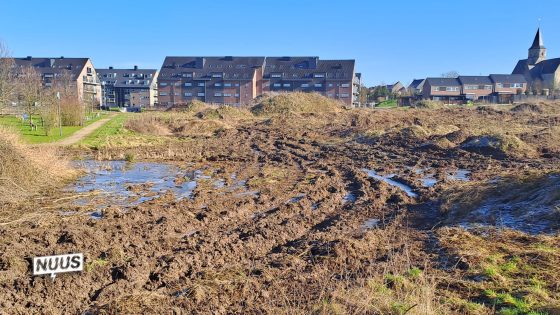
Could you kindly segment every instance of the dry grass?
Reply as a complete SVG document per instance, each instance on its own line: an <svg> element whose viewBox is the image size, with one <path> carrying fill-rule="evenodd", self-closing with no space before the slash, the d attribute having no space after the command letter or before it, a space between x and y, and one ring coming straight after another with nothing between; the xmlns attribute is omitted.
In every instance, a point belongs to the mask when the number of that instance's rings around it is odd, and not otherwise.
<svg viewBox="0 0 560 315"><path fill-rule="evenodd" d="M74 171L69 165L68 161L57 154L56 149L44 146L36 147L32 148L22 144L17 134L6 128L0 128L0 175L0 203L23 201L28 197L41 191L57 185L75 175Z"/></svg>
<svg viewBox="0 0 560 315"><path fill-rule="evenodd" d="M252 107L251 111L258 116L283 115L291 115L305 113L325 113L340 112L343 110L342 103L332 99L313 93L308 93L299 92L295 93L286 93L275 95L270 95L263 97L260 101L260 103Z"/></svg>

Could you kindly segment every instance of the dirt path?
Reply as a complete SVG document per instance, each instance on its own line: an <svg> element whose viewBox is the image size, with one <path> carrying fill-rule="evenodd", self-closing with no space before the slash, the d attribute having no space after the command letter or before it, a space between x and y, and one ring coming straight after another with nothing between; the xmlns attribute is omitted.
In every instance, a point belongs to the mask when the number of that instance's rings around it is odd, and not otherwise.
<svg viewBox="0 0 560 315"><path fill-rule="evenodd" d="M107 117L99 120L77 131L73 134L61 140L52 144L62 146L68 146L76 143L80 141L102 126L109 121L117 114L112 113Z"/></svg>

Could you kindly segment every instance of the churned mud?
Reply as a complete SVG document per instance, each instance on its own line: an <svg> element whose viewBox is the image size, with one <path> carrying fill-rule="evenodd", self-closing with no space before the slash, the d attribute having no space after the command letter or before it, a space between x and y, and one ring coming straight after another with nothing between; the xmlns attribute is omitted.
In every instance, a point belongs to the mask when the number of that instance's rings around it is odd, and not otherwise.
<svg viewBox="0 0 560 315"><path fill-rule="evenodd" d="M545 113L466 109L443 109L437 111L366 111L346 110L321 113L206 119L204 115L190 116L180 122L162 119L157 122L169 143L131 148L109 147L95 151L72 150L68 153L86 158L76 164L83 172L81 177L56 192L13 207L0 224L0 310L7 313L103 313L265 313L276 314L341 313L404 314L458 313L487 314L514 307L499 299L505 293L528 304L528 310L554 311L560 298L558 276L560 259L558 231L560 150L554 139L559 120L557 112ZM29 260L35 256L83 252L86 263L85 272L59 275L54 282L48 277L32 277ZM479 136L472 131L481 124L501 132L506 129L523 144L494 144L488 151L460 146ZM194 124L208 124L211 131L184 133L180 127ZM92 161L87 158L119 159L126 153L135 155L136 162L112 161ZM541 295L529 290L537 280ZM514 258L516 269L504 269Z"/></svg>

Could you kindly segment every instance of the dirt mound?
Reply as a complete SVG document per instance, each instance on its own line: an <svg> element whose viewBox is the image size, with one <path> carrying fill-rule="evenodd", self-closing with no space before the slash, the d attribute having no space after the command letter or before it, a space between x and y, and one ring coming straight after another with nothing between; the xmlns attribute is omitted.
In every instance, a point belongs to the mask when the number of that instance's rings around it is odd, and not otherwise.
<svg viewBox="0 0 560 315"><path fill-rule="evenodd" d="M342 112L342 104L337 101L320 95L315 93L306 93L298 92L296 93L284 93L263 98L260 103L252 107L251 110L255 115L261 116L278 114L285 115L307 113L321 113Z"/></svg>
<svg viewBox="0 0 560 315"><path fill-rule="evenodd" d="M56 186L65 180L73 176L75 173L66 160L58 155L54 148L43 146L31 149L21 143L16 133L8 129L0 127L0 205L7 202L14 202L25 198L48 188Z"/></svg>
<svg viewBox="0 0 560 315"><path fill-rule="evenodd" d="M224 122L217 120L202 120L198 121L188 121L183 124L173 131L175 134L181 136L212 136L221 131L227 130L232 128L232 126Z"/></svg>
<svg viewBox="0 0 560 315"><path fill-rule="evenodd" d="M425 100L423 100L418 102L413 106L417 108L430 109L436 109L443 108L445 107L444 103L443 103L439 101Z"/></svg>
<svg viewBox="0 0 560 315"><path fill-rule="evenodd" d="M200 119L210 120L211 119L247 119L253 117L252 113L246 109L229 106L220 106L218 107L210 107L204 108L197 112L195 116Z"/></svg>
<svg viewBox="0 0 560 315"><path fill-rule="evenodd" d="M517 137L512 135L493 134L493 135L471 136L461 143L460 147L465 150L478 153L485 155L490 155L499 158L504 158L509 156L516 157L532 157L536 155L535 150Z"/></svg>
<svg viewBox="0 0 560 315"><path fill-rule="evenodd" d="M535 104L524 103L516 106L511 109L512 112L525 112L542 113L543 111L539 105Z"/></svg>
<svg viewBox="0 0 560 315"><path fill-rule="evenodd" d="M451 142L455 144L458 144L464 142L470 135L469 133L463 130L458 130L445 135L445 137L446 139Z"/></svg>
<svg viewBox="0 0 560 315"><path fill-rule="evenodd" d="M161 117L149 115L143 115L145 116L136 117L127 121L125 125L126 128L135 132L159 136L166 136L171 135L171 132L164 122L163 123Z"/></svg>
<svg viewBox="0 0 560 315"><path fill-rule="evenodd" d="M524 178L505 178L496 182L472 185L457 195L451 198L446 197L444 203L448 204L443 208L448 212L447 220L448 224L466 227L475 227L479 225L513 229L532 234L545 233L556 233L560 228L560 216L557 215L560 208L560 173L532 176Z"/></svg>

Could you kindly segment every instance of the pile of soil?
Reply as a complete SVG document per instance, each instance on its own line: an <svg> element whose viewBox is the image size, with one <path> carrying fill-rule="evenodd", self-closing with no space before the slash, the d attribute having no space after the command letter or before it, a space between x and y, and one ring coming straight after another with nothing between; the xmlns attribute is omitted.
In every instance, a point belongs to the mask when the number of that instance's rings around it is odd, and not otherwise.
<svg viewBox="0 0 560 315"><path fill-rule="evenodd" d="M286 115L306 113L327 113L340 112L343 110L341 102L328 98L316 93L307 93L299 92L297 93L285 93L266 97L260 100L260 103L252 107L251 110L256 116L279 115Z"/></svg>

